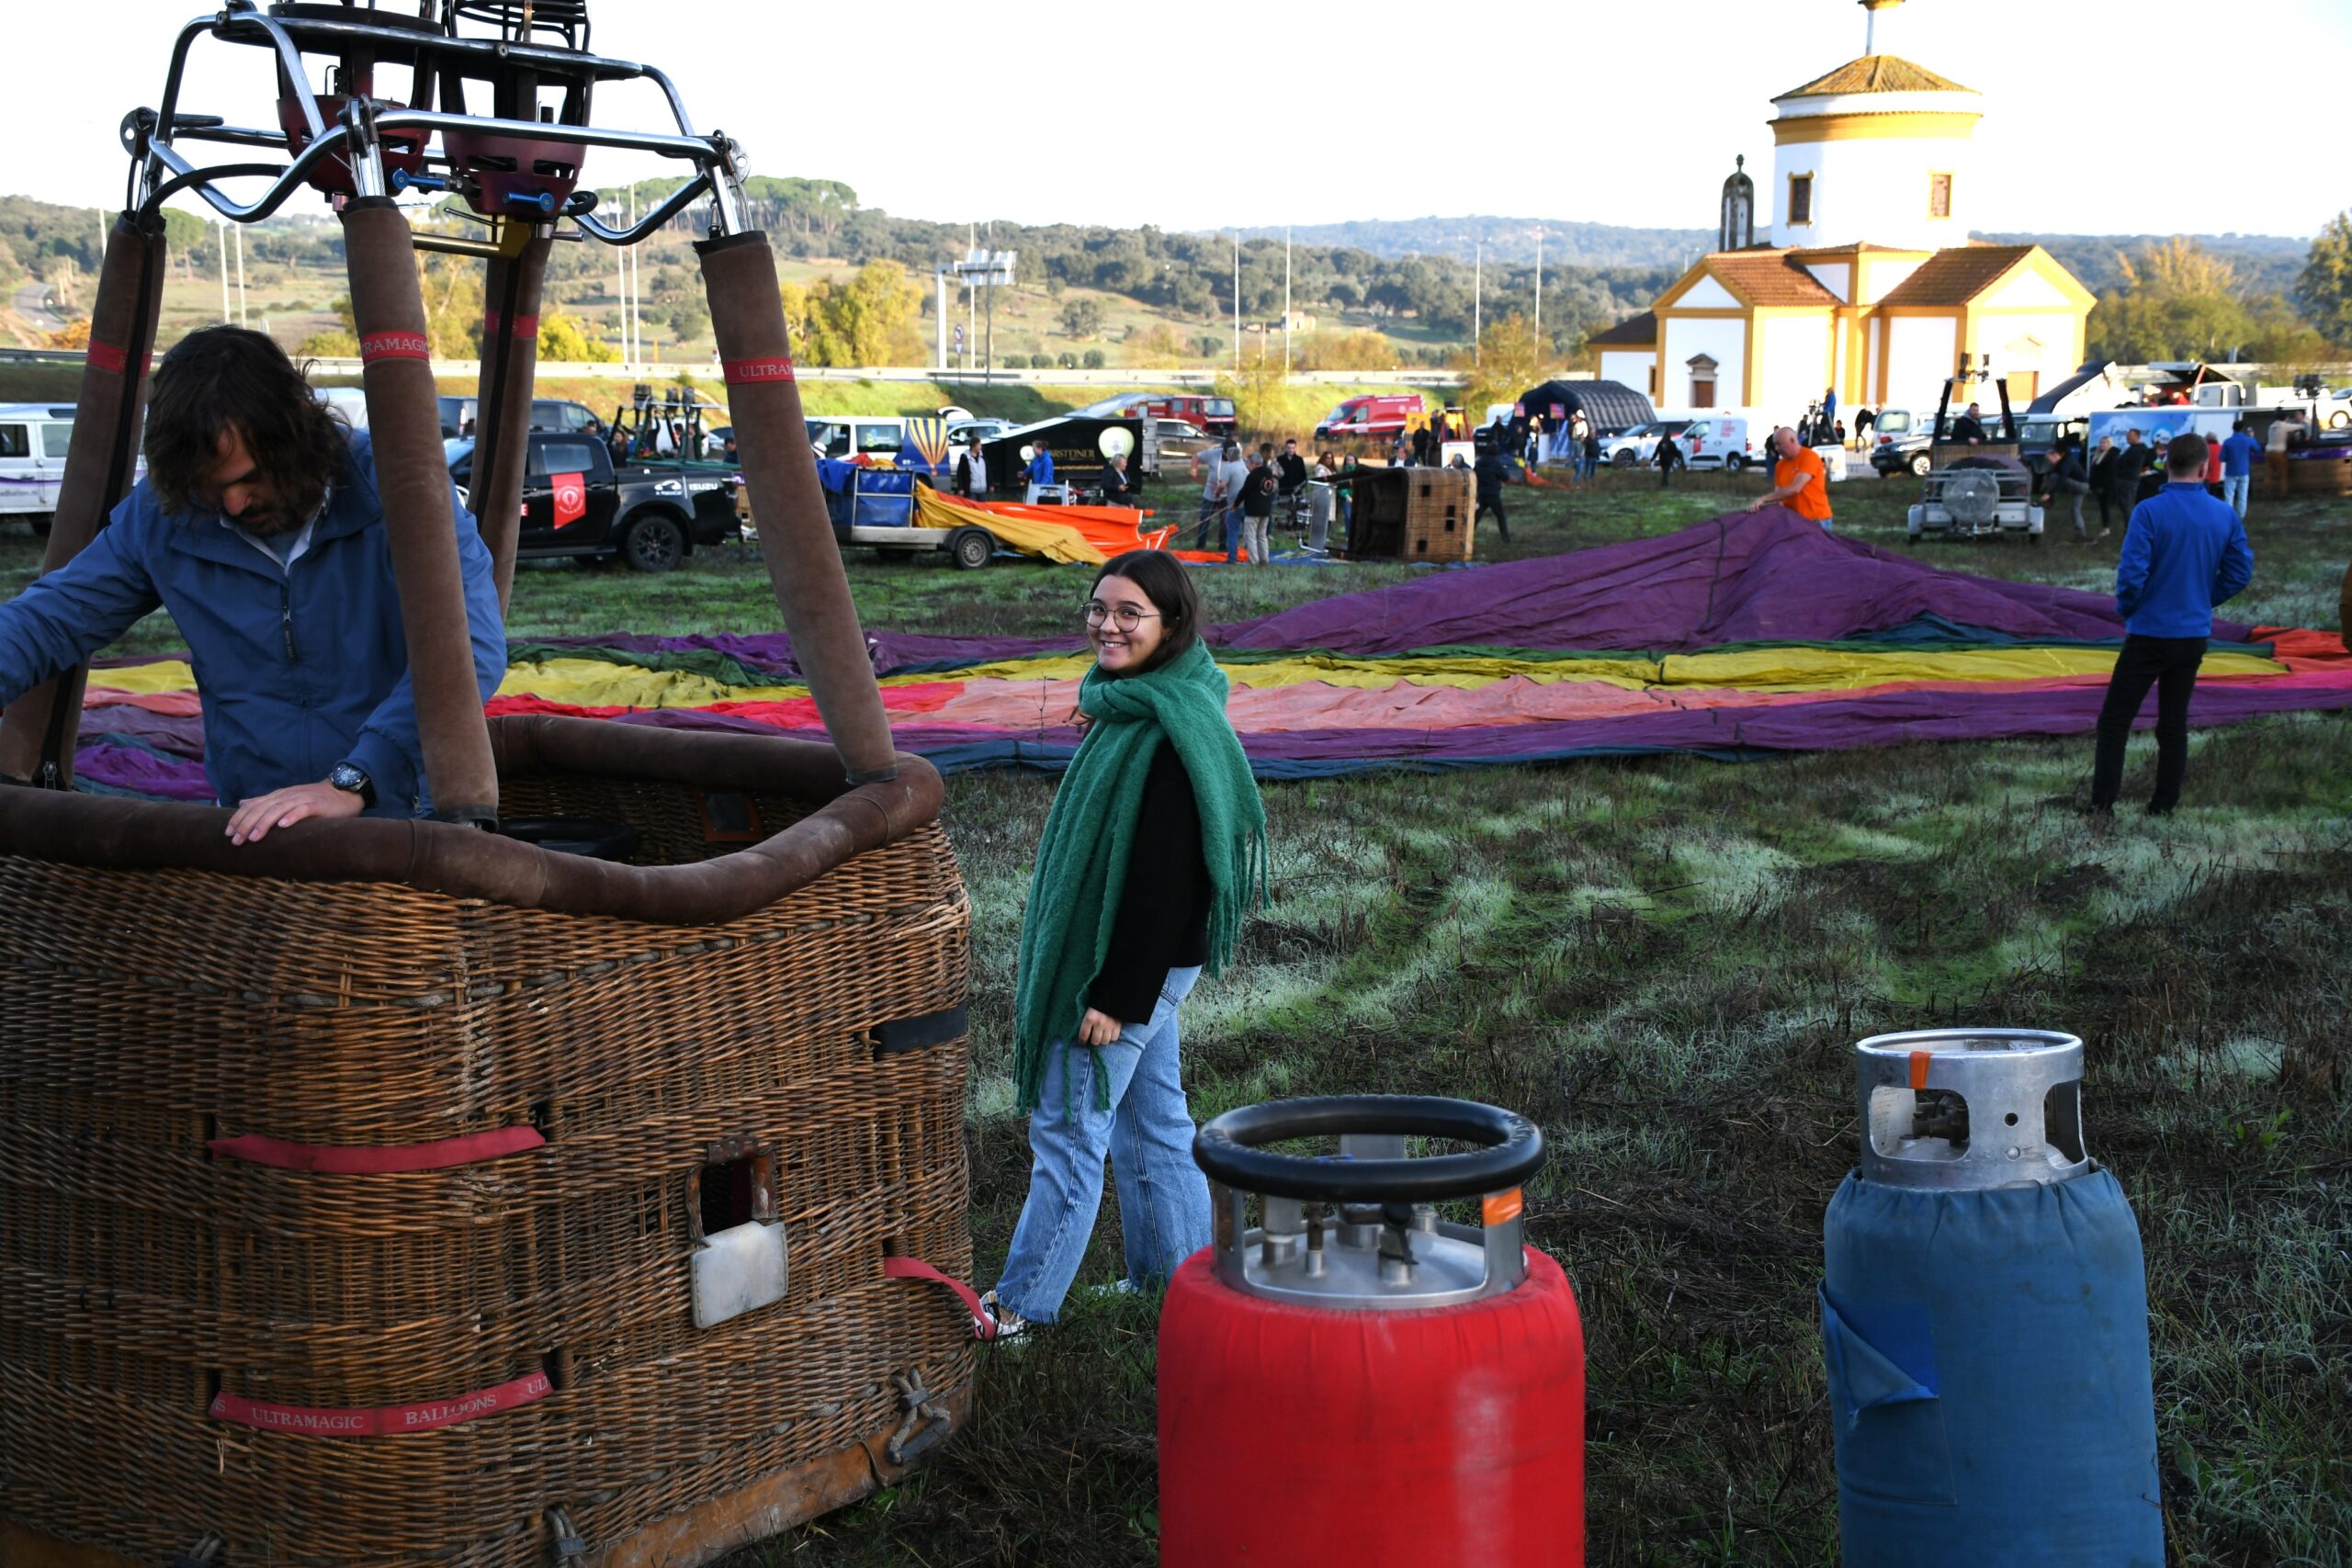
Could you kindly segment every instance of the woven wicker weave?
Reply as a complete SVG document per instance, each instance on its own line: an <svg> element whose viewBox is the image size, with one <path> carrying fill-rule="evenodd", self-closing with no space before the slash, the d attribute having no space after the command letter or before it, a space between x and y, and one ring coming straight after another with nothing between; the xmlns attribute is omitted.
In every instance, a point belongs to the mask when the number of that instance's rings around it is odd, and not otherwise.
<svg viewBox="0 0 2352 1568"><path fill-rule="evenodd" d="M968 911L951 852L935 823L848 863L761 911L718 926L673 926L521 908L390 885L275 880L187 871L123 871L0 856L7 986L0 989L0 1514L42 1533L159 1562L217 1532L235 1562L546 1562L545 1510L560 1505L593 1548L891 1427L902 1412L891 1376L917 1370L933 1392L959 1400L970 1383L969 1321L944 1290L882 1276L886 1252L968 1275L961 1041L894 1055L876 1050L877 1025L961 1007L966 993ZM747 1135L773 1158L791 1273L785 1300L702 1330L689 1312L690 1188L715 1142ZM502 780L510 815L594 815L635 826L648 865L710 857L700 794L679 784L571 776ZM354 1439L263 1432L208 1416L215 1393L307 1407L373 1407L448 1398L546 1371L557 1391L536 1403L432 1432ZM546 1145L447 1170L327 1176L208 1156L207 1140L251 1133L313 1145L404 1145L520 1125L538 1128ZM810 807L775 795L753 797L764 832L776 833Z"/></svg>

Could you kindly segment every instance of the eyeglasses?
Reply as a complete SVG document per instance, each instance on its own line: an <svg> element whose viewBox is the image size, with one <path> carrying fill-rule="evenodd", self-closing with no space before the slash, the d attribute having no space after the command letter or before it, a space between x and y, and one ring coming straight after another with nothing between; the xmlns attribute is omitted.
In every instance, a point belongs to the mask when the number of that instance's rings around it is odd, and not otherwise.
<svg viewBox="0 0 2352 1568"><path fill-rule="evenodd" d="M1107 606L1098 601L1090 600L1082 607L1083 619L1088 626L1099 628L1107 621L1114 622L1121 630L1132 632L1144 619L1161 618L1158 614L1142 612L1131 604L1122 604L1115 606Z"/></svg>

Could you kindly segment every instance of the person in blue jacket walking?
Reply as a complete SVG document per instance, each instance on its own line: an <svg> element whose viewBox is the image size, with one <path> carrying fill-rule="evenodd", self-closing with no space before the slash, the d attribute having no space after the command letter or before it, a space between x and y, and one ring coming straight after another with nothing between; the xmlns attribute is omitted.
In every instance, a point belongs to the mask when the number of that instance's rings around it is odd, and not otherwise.
<svg viewBox="0 0 2352 1568"><path fill-rule="evenodd" d="M1024 500L1028 503L1035 504L1042 489L1052 487L1056 482L1055 468L1050 449L1041 436L1034 445L1034 455L1025 471L1027 485Z"/></svg>
<svg viewBox="0 0 2352 1568"><path fill-rule="evenodd" d="M241 844L310 817L415 816L429 810L407 653L370 442L322 407L282 350L264 334L224 326L191 333L156 367L144 438L149 472L85 549L0 608L0 705L86 660L158 606L168 610L187 641L200 694L208 775L219 804L234 808L224 831ZM469 513L452 499L477 679L485 702L505 672L505 645L491 559Z"/></svg>
<svg viewBox="0 0 2352 1568"><path fill-rule="evenodd" d="M2186 769L2188 716L2198 671L2211 632L2214 606L2233 597L2250 582L2255 560L2244 526L2232 505L2206 492L2203 483L2209 455L2205 438L2192 432L2173 437L2166 457L2166 485L2132 510L2119 561L2116 595L2126 633L2098 719L2090 811L2109 816L2120 793L2128 736L2153 683L2158 690L2156 781L2147 809L2151 815L2169 814L2178 803Z"/></svg>

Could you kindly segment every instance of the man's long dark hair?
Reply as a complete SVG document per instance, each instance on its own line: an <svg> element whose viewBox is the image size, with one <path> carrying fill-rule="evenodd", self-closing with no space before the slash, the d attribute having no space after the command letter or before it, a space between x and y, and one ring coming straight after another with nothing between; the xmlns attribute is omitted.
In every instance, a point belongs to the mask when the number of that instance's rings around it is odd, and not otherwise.
<svg viewBox="0 0 2352 1568"><path fill-rule="evenodd" d="M1136 584L1162 617L1162 641L1144 666L1127 673L1140 674L1163 666L1183 654L1200 638L1202 607L1197 590L1184 566L1170 553L1156 550L1134 550L1114 557L1098 571L1094 584L1114 574Z"/></svg>
<svg viewBox="0 0 2352 1568"><path fill-rule="evenodd" d="M218 499L203 493L205 479L217 463L222 435L233 431L242 438L259 476L270 484L281 506L299 517L316 507L328 486L342 475L349 455L345 426L314 397L305 378L273 340L257 332L224 325L193 332L165 354L153 374L144 434L148 475L168 515L211 505Z"/></svg>

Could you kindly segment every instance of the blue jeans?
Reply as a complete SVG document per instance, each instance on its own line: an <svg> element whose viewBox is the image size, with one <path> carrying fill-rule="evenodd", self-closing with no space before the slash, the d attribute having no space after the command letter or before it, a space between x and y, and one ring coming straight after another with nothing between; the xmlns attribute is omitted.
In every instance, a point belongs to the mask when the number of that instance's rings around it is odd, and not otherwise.
<svg viewBox="0 0 2352 1568"><path fill-rule="evenodd" d="M2251 473L2245 475L2225 476L2222 480L2223 498L2233 508L2242 523L2247 514Z"/></svg>
<svg viewBox="0 0 2352 1568"><path fill-rule="evenodd" d="M1237 509L1228 509L1224 513L1223 530L1227 564L1238 564L1243 527L1243 514Z"/></svg>
<svg viewBox="0 0 2352 1568"><path fill-rule="evenodd" d="M1030 1187L996 1291L998 1301L1026 1320L1054 1320L1083 1259L1101 1203L1105 1156L1111 1163L1118 1194L1127 1279L1140 1288L1163 1284L1182 1262L1210 1241L1211 1210L1206 1179L1191 1156L1194 1131L1180 1077L1179 1007L1201 972L1193 967L1170 970L1150 1019L1127 1024L1114 1043L1097 1049L1050 1047L1038 1104L1028 1122L1034 1164ZM1095 1073L1107 1074L1111 1110L1098 1110Z"/></svg>

